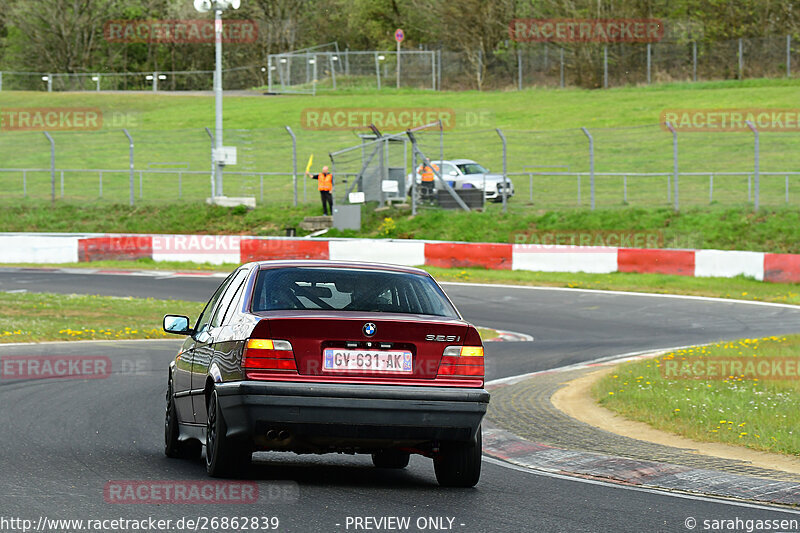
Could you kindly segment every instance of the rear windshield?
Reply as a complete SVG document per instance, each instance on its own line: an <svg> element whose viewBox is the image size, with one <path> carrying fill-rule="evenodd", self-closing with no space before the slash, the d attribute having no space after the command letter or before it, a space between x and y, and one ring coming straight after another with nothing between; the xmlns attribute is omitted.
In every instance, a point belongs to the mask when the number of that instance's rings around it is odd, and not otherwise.
<svg viewBox="0 0 800 533"><path fill-rule="evenodd" d="M398 313L431 315L458 318L458 314L439 287L430 278L421 275L398 272L360 269L339 269L312 267L291 267L260 270L256 283L252 307L253 312L276 310L335 310Z"/></svg>
<svg viewBox="0 0 800 533"><path fill-rule="evenodd" d="M464 164L459 164L457 165L461 172L466 175L475 174L481 174L490 172L479 164L475 163L466 163Z"/></svg>

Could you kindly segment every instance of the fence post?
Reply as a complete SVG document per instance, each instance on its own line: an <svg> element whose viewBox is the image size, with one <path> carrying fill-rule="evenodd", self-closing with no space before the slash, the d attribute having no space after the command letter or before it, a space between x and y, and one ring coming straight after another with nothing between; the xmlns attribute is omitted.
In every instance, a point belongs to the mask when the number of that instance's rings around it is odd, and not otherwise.
<svg viewBox="0 0 800 533"><path fill-rule="evenodd" d="M791 35L786 35L786 74L787 78L791 77ZM0 90L1 88L1 81L2 79L0 75Z"/></svg>
<svg viewBox="0 0 800 533"><path fill-rule="evenodd" d="M412 156L411 187L410 185L411 196L412 216L416 216L417 212L416 197L416 186L417 164L417 153L412 144Z"/></svg>
<svg viewBox="0 0 800 533"><path fill-rule="evenodd" d="M132 206L134 205L134 143L132 138L127 129L122 129L123 133L125 134L128 139L129 143L129 205Z"/></svg>
<svg viewBox="0 0 800 533"><path fill-rule="evenodd" d="M743 79L743 39L739 37L738 44L738 79L741 80Z"/></svg>
<svg viewBox="0 0 800 533"><path fill-rule="evenodd" d="M678 162L678 147L677 132L670 122L666 122L666 125L672 134L673 140L673 176L674 190L673 199L675 212L679 211L679 185Z"/></svg>
<svg viewBox="0 0 800 533"><path fill-rule="evenodd" d="M697 80L697 42L693 41L692 45L693 59L693 81L696 82Z"/></svg>
<svg viewBox="0 0 800 533"><path fill-rule="evenodd" d="M522 59L521 50L518 48L517 51L518 74L518 90L522 91L523 85Z"/></svg>
<svg viewBox="0 0 800 533"><path fill-rule="evenodd" d="M153 72L152 76L153 76L152 85L152 89L153 93L158 91L158 72Z"/></svg>
<svg viewBox="0 0 800 533"><path fill-rule="evenodd" d="M477 88L482 91L483 77L483 62L484 64L483 58L482 49L478 49L478 60L477 79L479 87Z"/></svg>
<svg viewBox="0 0 800 533"><path fill-rule="evenodd" d="M313 63L312 76L313 74L312 83L312 95L316 95L318 76L317 57L315 53L313 59Z"/></svg>
<svg viewBox="0 0 800 533"><path fill-rule="evenodd" d="M47 88L48 92L52 92L52 81L53 75L48 73L47 76Z"/></svg>
<svg viewBox="0 0 800 533"><path fill-rule="evenodd" d="M785 203L789 204L789 177L787 174L785 177Z"/></svg>
<svg viewBox="0 0 800 533"><path fill-rule="evenodd" d="M335 92L336 88L336 72L335 63L333 59L334 56L330 54L327 54L331 71L332 81L332 88ZM338 62L338 58L337 56L337 60Z"/></svg>
<svg viewBox="0 0 800 533"><path fill-rule="evenodd" d="M589 141L590 170L590 200L591 210L595 210L595 191L594 160L594 149L593 138L587 128L581 126L581 129L588 139Z"/></svg>
<svg viewBox="0 0 800 533"><path fill-rule="evenodd" d="M496 130L502 141L503 153L502 161L503 163L503 193L502 195L503 213L507 213L507 189L508 185L507 174L507 143L506 138L501 129L497 128ZM484 189L484 195L485 193L485 187Z"/></svg>
<svg viewBox="0 0 800 533"><path fill-rule="evenodd" d="M438 59L437 64L437 90L442 91L442 52L441 45L437 52Z"/></svg>
<svg viewBox="0 0 800 533"><path fill-rule="evenodd" d="M530 204L533 204L533 174L529 172L529 200Z"/></svg>
<svg viewBox="0 0 800 533"><path fill-rule="evenodd" d="M380 67L379 61L378 54L376 51L374 54L374 58L376 75L377 85L377 89L380 90L381 88Z"/></svg>
<svg viewBox="0 0 800 533"><path fill-rule="evenodd" d="M565 70L564 59L564 47L560 48L560 87L564 89L565 83L565 78L564 74Z"/></svg>
<svg viewBox="0 0 800 533"><path fill-rule="evenodd" d="M608 88L608 62L607 45L604 45L603 52L603 84L604 88Z"/></svg>
<svg viewBox="0 0 800 533"><path fill-rule="evenodd" d="M431 51L430 53L431 63L431 86L432 90L437 91L436 70L436 56L435 52Z"/></svg>
<svg viewBox="0 0 800 533"><path fill-rule="evenodd" d="M754 188L755 186L754 195L754 207L755 211L759 211L760 189L760 168L759 170L760 160L759 133L754 124L750 121L745 122L754 134Z"/></svg>
<svg viewBox="0 0 800 533"><path fill-rule="evenodd" d="M298 200L297 187L297 148L296 137L292 129L287 125L285 127L292 139L292 148L293 182L294 206L297 207Z"/></svg>
<svg viewBox="0 0 800 533"><path fill-rule="evenodd" d="M651 84L651 43L648 42L646 45L647 65L647 85Z"/></svg>
<svg viewBox="0 0 800 533"><path fill-rule="evenodd" d="M214 136L208 127L204 128L210 138L211 146L211 197L214 198L215 197L216 171L217 168L214 160L213 155L215 143Z"/></svg>
<svg viewBox="0 0 800 533"><path fill-rule="evenodd" d="M3 74L1 70L0 72L0 91L2 91L2 74Z"/></svg>
<svg viewBox="0 0 800 533"><path fill-rule="evenodd" d="M51 163L50 167L51 171L51 203L55 203L55 144L53 139L49 132L45 131L44 130L44 134L50 143L51 149Z"/></svg>
<svg viewBox="0 0 800 533"><path fill-rule="evenodd" d="M713 194L714 182L714 178L713 174L709 174L709 204L713 203Z"/></svg>
<svg viewBox="0 0 800 533"><path fill-rule="evenodd" d="M270 54L268 55L267 66L268 89L269 94L273 92L272 86L273 84L272 67L272 55Z"/></svg>

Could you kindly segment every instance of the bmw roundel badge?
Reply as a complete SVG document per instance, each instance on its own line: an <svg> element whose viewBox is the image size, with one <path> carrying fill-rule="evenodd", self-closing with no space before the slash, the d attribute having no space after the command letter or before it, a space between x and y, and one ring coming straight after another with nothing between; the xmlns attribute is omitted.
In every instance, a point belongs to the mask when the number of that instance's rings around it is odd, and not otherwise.
<svg viewBox="0 0 800 533"><path fill-rule="evenodd" d="M365 336L371 337L372 336L376 333L377 329L375 324L373 323L365 323L362 329Z"/></svg>

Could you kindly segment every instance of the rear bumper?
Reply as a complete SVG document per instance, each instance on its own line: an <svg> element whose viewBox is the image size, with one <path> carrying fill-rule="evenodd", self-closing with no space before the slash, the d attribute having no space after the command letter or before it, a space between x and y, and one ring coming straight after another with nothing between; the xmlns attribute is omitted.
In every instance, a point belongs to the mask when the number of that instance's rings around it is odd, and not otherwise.
<svg viewBox="0 0 800 533"><path fill-rule="evenodd" d="M389 445L413 445L438 441L469 441L476 433L489 404L489 394L485 389L463 388L392 386L243 381L216 385L218 399L227 428L227 437L251 441L258 448L316 451L320 449L376 448ZM266 438L270 430L286 432L289 436L280 440Z"/></svg>

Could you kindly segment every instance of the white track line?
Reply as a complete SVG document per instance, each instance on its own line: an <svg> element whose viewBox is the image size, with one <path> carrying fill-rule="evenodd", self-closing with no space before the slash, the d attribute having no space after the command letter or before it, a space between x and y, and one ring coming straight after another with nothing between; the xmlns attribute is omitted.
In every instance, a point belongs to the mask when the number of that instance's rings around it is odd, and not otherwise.
<svg viewBox="0 0 800 533"><path fill-rule="evenodd" d="M689 295L683 295L663 293L655 293L592 289L560 287L551 287L520 285L480 283L458 282L438 282L442 285L450 285L470 287L505 288L547 291L584 292L596 294L606 294L632 296L681 299L705 301L717 303L730 303L756 305L778 307L800 310L800 305L723 298Z"/></svg>
<svg viewBox="0 0 800 533"><path fill-rule="evenodd" d="M492 464L525 473L568 481L578 482L612 488L643 492L651 494L713 503L769 511L800 515L800 510L784 507L779 504L772 506L728 499L696 495L654 488L633 486L607 482L593 479L588 479L528 468L491 457L483 456L482 461Z"/></svg>
<svg viewBox="0 0 800 533"><path fill-rule="evenodd" d="M489 456L483 455L483 461L506 468L536 475L614 488L630 490L686 499L750 508L790 513L795 514L800 514L800 510L788 509L778 504L772 506L761 504L755 504L719 497L702 496L673 491L666 489L639 487L585 478L554 473L509 462ZM493 380L486 383L486 387L490 387L503 384L513 384L539 374L559 372L583 368L602 363L608 364L620 362L642 356L652 356L659 354L701 345L686 345L677 347L631 352L623 354L601 357L593 360L548 370L534 372Z"/></svg>

